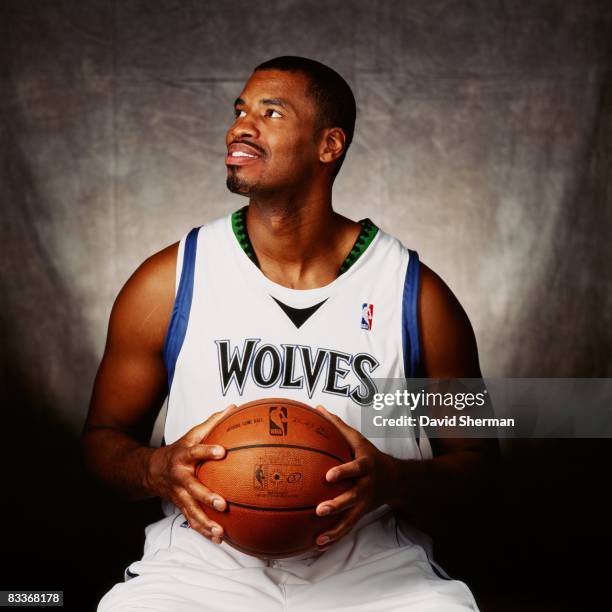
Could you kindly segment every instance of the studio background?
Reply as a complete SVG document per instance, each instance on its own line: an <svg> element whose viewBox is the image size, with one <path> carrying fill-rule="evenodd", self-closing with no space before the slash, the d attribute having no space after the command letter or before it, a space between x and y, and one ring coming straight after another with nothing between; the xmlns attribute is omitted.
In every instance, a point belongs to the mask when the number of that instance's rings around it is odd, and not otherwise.
<svg viewBox="0 0 612 612"><path fill-rule="evenodd" d="M233 118L232 103L257 63L282 54L311 56L337 69L352 85L359 106L355 138L333 192L336 209L354 219L367 217L399 238L447 281L468 312L477 336L484 376L603 377L612 375L612 337L610 155L612 136L612 9L607 1L269 1L265 2L4 0L0 5L0 143L2 394L3 569L0 588L64 589L69 609L90 610L101 594L122 577L123 566L141 555L142 528L157 512L156 503L125 504L87 483L80 470L78 442L114 296L143 259L178 239L190 229L246 204L225 188L224 135ZM612 446L604 441L506 441L499 495L487 510L488 519L441 542L451 573L473 585L486 610L598 609L605 572L596 558L610 544L609 507L604 499Z"/></svg>

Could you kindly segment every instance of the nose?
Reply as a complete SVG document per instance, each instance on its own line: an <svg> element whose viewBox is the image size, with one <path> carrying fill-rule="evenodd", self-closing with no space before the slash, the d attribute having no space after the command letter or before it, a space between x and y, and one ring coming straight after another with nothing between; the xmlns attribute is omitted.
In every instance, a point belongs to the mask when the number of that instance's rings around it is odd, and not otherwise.
<svg viewBox="0 0 612 612"><path fill-rule="evenodd" d="M230 141L237 140L244 138L248 138L255 139L259 137L259 131L256 125L248 114L246 116L237 118L229 131Z"/></svg>

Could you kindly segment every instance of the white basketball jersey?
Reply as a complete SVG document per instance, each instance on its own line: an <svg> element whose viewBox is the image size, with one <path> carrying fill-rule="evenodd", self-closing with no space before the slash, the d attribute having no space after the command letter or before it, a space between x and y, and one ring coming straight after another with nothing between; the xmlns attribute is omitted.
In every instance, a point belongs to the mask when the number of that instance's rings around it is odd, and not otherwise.
<svg viewBox="0 0 612 612"><path fill-rule="evenodd" d="M164 440L171 444L197 424L231 404L240 404L266 397L285 397L314 406L320 403L356 430L360 430L362 408L372 400L373 379L414 376L418 367L418 337L416 322L416 299L418 284L418 256L368 221L362 221L362 233L338 277L327 286L306 290L288 289L268 279L257 266L246 232L245 209L191 231L180 243L177 265L177 294L164 352L170 384ZM416 437L371 439L380 450L400 458L421 458Z"/></svg>
<svg viewBox="0 0 612 612"><path fill-rule="evenodd" d="M232 403L239 404L264 397L286 397L312 405L321 404L359 431L363 404L372 392L373 379L413 377L420 374L417 311L419 257L365 219L360 236L333 283L311 290L291 290L268 280L261 272L247 234L244 210L190 232L180 243L177 267L177 293L164 349L170 387L164 440L171 444L191 428ZM260 559L240 552L225 542L217 546L190 528L181 511L165 502L166 517L148 527L143 559L130 565L126 573L129 582L115 586L100 603L99 611L157 607L166 600L185 610L215 609L238 610L360 610L403 609L478 610L472 595L463 583L450 580L432 561L428 538L381 506L361 517L355 526L327 552L309 551L304 555L282 560ZM378 448L399 458L420 458L419 447L414 437L372 439Z"/></svg>

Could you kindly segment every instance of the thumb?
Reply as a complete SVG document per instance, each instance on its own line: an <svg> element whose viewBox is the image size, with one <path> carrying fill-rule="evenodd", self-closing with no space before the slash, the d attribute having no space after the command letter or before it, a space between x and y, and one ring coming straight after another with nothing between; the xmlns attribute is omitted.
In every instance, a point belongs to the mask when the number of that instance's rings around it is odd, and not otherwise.
<svg viewBox="0 0 612 612"><path fill-rule="evenodd" d="M196 444L200 444L221 419L225 417L230 412L236 408L236 404L232 404L222 411L213 413L207 420L195 426L183 436L184 441L191 445Z"/></svg>
<svg viewBox="0 0 612 612"><path fill-rule="evenodd" d="M334 414L329 412L326 408L321 405L317 405L316 409L320 412L339 429L351 446L355 447L359 443L361 442L363 438L362 434L345 423L341 418Z"/></svg>

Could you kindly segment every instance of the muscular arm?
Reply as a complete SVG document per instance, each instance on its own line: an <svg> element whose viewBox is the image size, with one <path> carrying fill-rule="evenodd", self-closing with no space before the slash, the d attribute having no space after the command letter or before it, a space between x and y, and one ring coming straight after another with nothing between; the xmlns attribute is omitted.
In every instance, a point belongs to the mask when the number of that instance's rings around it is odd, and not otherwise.
<svg viewBox="0 0 612 612"><path fill-rule="evenodd" d="M490 478L498 457L497 440L483 439L431 438L430 442L434 456L432 460L418 461L395 460L397 489L390 503L395 509L426 530L434 529L440 518L451 509L453 503L462 503L479 494ZM468 317L456 298L440 277L421 263L421 288L419 302L419 320L424 371L425 376L431 378L481 378L475 337Z"/></svg>
<svg viewBox="0 0 612 612"><path fill-rule="evenodd" d="M218 420L236 406L230 406L223 412L215 412L205 421L195 426L172 444L152 449L148 444L154 422L166 395L167 387L167 372L163 359L163 346L174 302L176 261L178 245L174 244L144 262L128 281L118 296L111 313L106 348L96 379L82 440L85 464L95 477L120 494L132 500L156 496L169 500L182 512L192 528L216 543L222 542L223 528L209 518L202 507L207 506L223 511L227 505L224 499L204 486L195 476L196 467L200 462L224 458L225 450L221 446L202 444L203 440Z"/></svg>
<svg viewBox="0 0 612 612"><path fill-rule="evenodd" d="M85 424L82 442L86 465L92 474L120 494L130 499L150 497L155 494L147 483L147 469L154 449L147 446L154 422L165 398L167 374L162 356L163 344L172 308L174 297L177 243L146 260L131 277L118 295L111 314L105 351L95 381L89 413Z"/></svg>
<svg viewBox="0 0 612 612"><path fill-rule="evenodd" d="M352 478L355 485L335 499L322 502L317 508L317 513L322 516L334 512L346 511L337 526L318 537L317 544L324 549L347 533L363 514L384 504L388 504L411 523L426 531L435 532L443 519L453 515L457 505L464 507L479 497L491 475L498 455L496 440L438 438L430 440L434 457L427 460L403 460L382 452L360 433L348 426L338 417L319 407L322 412L340 428L353 448L355 457L352 461L330 470L325 477L330 481ZM422 352L425 376L431 378L480 378L480 372L475 337L467 316L451 291L435 273L421 264L421 282L418 309Z"/></svg>

